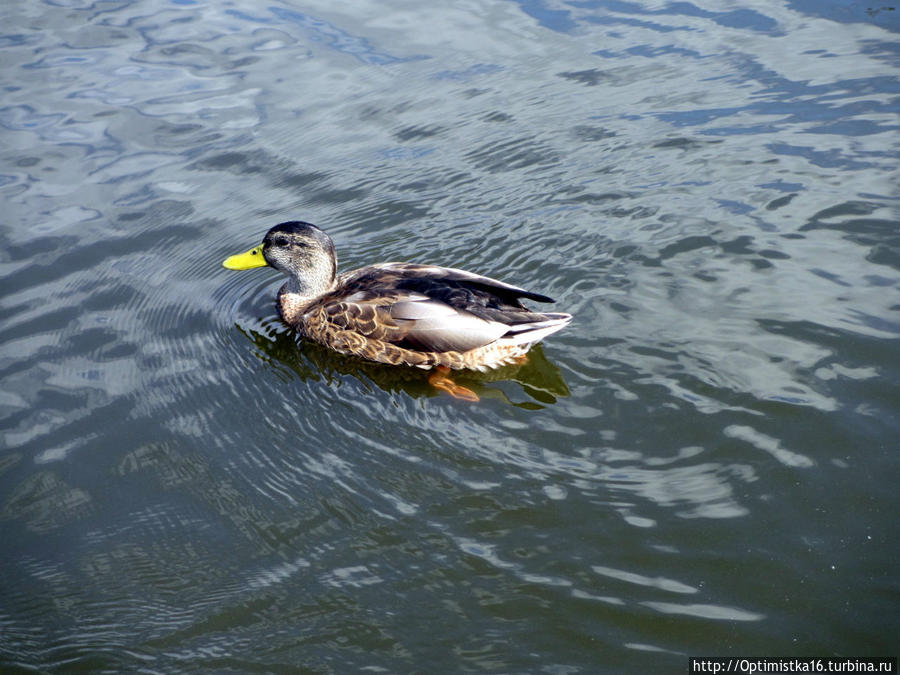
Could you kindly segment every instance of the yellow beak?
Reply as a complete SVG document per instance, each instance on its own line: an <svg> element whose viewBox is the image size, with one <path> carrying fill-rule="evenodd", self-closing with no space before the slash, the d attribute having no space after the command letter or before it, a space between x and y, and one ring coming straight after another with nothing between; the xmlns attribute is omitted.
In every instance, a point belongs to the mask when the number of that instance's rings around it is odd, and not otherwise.
<svg viewBox="0 0 900 675"><path fill-rule="evenodd" d="M263 255L262 250L263 246L260 245L246 252L228 257L222 264L225 268L236 270L243 270L260 267L267 266L268 264Z"/></svg>

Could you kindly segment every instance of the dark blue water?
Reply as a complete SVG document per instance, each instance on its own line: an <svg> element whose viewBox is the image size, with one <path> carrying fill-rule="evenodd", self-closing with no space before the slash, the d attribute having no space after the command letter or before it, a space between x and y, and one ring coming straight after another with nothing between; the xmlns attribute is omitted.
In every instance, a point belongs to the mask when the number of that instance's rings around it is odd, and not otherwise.
<svg viewBox="0 0 900 675"><path fill-rule="evenodd" d="M896 535L900 423L900 218L898 214L898 11L893 5L843 2L623 2L327 3L81 2L7 2L0 12L0 670L54 672L686 672L688 655L896 655L900 599ZM482 397L475 405L437 393L418 370L361 363L298 340L277 318L273 297L281 281L271 269L229 273L220 260L257 244L270 225L290 218L314 221L334 236L343 270L394 259L467 268L548 294L576 320L532 352L526 365L458 378Z"/></svg>

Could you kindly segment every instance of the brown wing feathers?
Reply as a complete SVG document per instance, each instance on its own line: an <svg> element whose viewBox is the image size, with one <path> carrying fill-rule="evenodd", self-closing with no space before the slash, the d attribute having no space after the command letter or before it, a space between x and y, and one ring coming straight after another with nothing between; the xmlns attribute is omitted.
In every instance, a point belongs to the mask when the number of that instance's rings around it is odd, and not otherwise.
<svg viewBox="0 0 900 675"><path fill-rule="evenodd" d="M454 351L463 352L492 343L505 334L528 330L530 326L539 327L541 322L552 317L530 311L518 302L521 297L550 301L548 297L463 271L429 266L392 263L359 270L353 273L351 295L339 298L323 298L328 322L343 329L410 349L440 352Z"/></svg>

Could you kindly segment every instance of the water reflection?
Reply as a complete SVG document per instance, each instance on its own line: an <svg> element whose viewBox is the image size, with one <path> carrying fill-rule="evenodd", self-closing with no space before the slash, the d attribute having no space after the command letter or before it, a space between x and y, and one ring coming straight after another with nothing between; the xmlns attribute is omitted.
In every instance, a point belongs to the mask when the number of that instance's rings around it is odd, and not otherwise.
<svg viewBox="0 0 900 675"><path fill-rule="evenodd" d="M402 392L415 398L435 396L440 394L427 383L427 375L420 369L371 363L341 355L314 343L298 340L293 332L287 329L278 320L263 321L258 329L235 326L256 348L256 356L283 373L289 371L303 380L323 380L331 384L340 376L350 375L364 383L372 383L387 392ZM510 365L483 373L466 371L456 374L455 381L474 390L482 398L498 400L521 408L538 409L554 404L559 397L570 396L560 369L548 360L540 343L528 352L528 361L523 365ZM502 381L517 382L532 401L512 401L504 389L486 385Z"/></svg>

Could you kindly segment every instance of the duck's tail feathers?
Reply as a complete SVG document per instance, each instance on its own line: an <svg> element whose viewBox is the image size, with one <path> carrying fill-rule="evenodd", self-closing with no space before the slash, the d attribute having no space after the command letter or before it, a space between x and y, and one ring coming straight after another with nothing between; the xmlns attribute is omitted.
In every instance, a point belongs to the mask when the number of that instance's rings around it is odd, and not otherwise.
<svg viewBox="0 0 900 675"><path fill-rule="evenodd" d="M533 322L515 324L509 327L509 331L499 340L509 345L531 345L560 330L572 320L572 315L564 313L541 313L541 319Z"/></svg>

